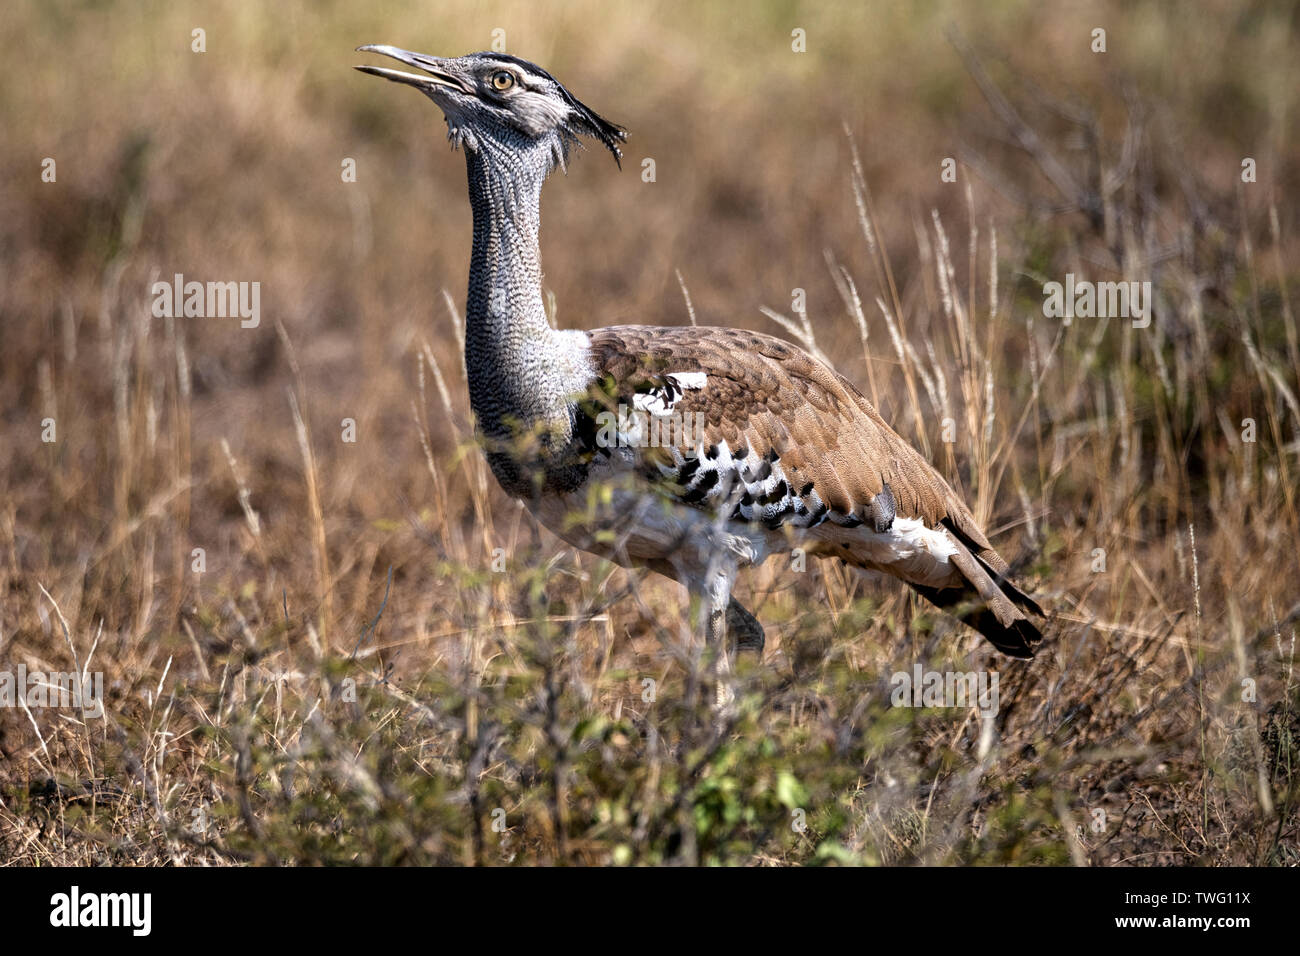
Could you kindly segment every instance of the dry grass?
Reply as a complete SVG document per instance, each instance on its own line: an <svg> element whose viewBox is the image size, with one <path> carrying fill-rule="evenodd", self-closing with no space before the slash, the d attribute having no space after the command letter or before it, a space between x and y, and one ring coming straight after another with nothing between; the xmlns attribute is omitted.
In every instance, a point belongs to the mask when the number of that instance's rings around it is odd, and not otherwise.
<svg viewBox="0 0 1300 956"><path fill-rule="evenodd" d="M103 721L62 709L0 709L0 858L20 864L856 862L1296 865L1299 703L1293 663L1300 608L1300 355L1293 297L1297 275L1296 5L1207 3L1186 17L1159 3L935 9L757 5L745 13L669 2L636 11L579 1L551 11L515 3L488 22L477 8L316 6L21 5L4 18L0 46L24 78L0 90L8 134L0 145L0 669L102 671L109 698ZM633 321L779 327L830 358L963 491L995 542L1057 614L1048 645L1032 665L1010 664L894 586L869 584L830 564L752 572L740 594L768 627L767 667L746 674L739 715L720 729L709 712L676 586L570 553L499 492L472 442L458 342L470 229L461 158L447 155L432 105L348 70L362 41L452 52L487 47L493 28L633 133L623 174L593 150L546 189L542 246L560 324L585 327ZM997 668L1003 682L1000 714L890 708L888 675L920 663L933 670ZM1154 323L1044 318L1041 286L1070 272L1100 281L1150 278L1158 295ZM150 282L173 275L262 282L263 321L150 318ZM1106 25L1109 53L1088 52L1088 31ZM938 181L944 156L962 160L956 185ZM792 27L808 30L809 53L788 52ZM1241 157L1257 159L1258 183L1240 183ZM193 27L207 29L208 53L188 52ZM43 156L57 159L58 183L39 181ZM342 158L357 159L359 183L340 182ZM57 442L40 441L43 418L56 419ZM356 420L357 443L342 442L342 419Z"/></svg>

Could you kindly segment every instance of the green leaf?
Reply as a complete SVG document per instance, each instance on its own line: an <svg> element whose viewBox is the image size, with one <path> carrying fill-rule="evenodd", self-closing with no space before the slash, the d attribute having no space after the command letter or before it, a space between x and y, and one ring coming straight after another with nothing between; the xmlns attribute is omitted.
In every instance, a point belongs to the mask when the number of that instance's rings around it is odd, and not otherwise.
<svg viewBox="0 0 1300 956"><path fill-rule="evenodd" d="M788 809L794 809L805 805L808 797L807 792L794 775L788 771L779 771L777 778L775 792L779 802Z"/></svg>

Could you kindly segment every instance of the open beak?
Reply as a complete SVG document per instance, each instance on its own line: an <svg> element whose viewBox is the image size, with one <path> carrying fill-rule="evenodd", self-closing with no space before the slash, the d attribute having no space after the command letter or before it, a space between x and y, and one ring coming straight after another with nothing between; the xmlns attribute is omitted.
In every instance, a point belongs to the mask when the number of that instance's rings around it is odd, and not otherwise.
<svg viewBox="0 0 1300 956"><path fill-rule="evenodd" d="M355 67L359 71L416 87L428 93L440 87L473 96L475 91L449 69L448 61L386 45L371 45L358 46L357 51L372 52L387 56L423 71L424 75L386 68L366 65L359 65Z"/></svg>

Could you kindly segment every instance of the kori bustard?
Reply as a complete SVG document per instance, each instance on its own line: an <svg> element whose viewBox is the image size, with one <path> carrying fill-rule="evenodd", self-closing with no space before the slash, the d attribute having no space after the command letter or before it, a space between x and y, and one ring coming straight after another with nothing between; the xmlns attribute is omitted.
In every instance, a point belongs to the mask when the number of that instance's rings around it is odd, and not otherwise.
<svg viewBox="0 0 1300 956"><path fill-rule="evenodd" d="M492 471L504 490L523 501L545 526L580 549L660 572L682 583L699 602L702 629L717 673L718 703L728 701L731 660L736 650L763 650L764 632L755 618L730 595L738 570L797 547L899 578L939 607L950 610L1007 655L1028 659L1041 639L1038 604L1008 579L1008 568L947 481L888 425L854 386L828 366L792 344L764 334L728 328L617 326L588 331L552 329L543 304L538 234L540 188L582 135L596 139L620 161L625 132L587 107L544 69L514 56L486 52L441 59L382 44L357 48L390 57L421 73L366 65L358 70L416 87L444 113L450 141L466 154L473 235L466 317L465 356L471 405ZM647 426L672 418L679 441L646 441Z"/></svg>

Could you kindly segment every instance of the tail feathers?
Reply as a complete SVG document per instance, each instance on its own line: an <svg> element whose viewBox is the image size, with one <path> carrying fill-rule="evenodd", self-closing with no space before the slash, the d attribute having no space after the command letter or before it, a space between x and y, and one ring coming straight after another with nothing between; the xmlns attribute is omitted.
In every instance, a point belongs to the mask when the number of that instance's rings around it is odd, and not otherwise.
<svg viewBox="0 0 1300 956"><path fill-rule="evenodd" d="M959 545L957 552L949 558L968 583L968 588L950 588L938 589L913 585L916 590L937 606L948 610L965 623L979 632L1002 653L1021 659L1031 659L1034 655L1035 646L1042 641L1041 631L1025 612L1042 617L1043 611L1032 598L991 569L963 546Z"/></svg>
<svg viewBox="0 0 1300 956"><path fill-rule="evenodd" d="M1017 609L1013 609L1013 615L1006 623L971 590L961 590L953 588L938 589L912 584L912 588L936 606L949 612L982 635L1000 652L1018 659L1033 659L1037 645L1042 641L1042 633L1032 621Z"/></svg>
<svg viewBox="0 0 1300 956"><path fill-rule="evenodd" d="M975 554L975 558L981 564L1000 590L1016 605L1030 614L1042 618L1047 616L1041 607L1035 600L1006 577L1007 571L1000 572L991 567L983 559L983 555Z"/></svg>
<svg viewBox="0 0 1300 956"><path fill-rule="evenodd" d="M1035 600L1009 580L1010 568L978 530L973 518L963 509L944 518L941 522L953 537L963 544L989 577L995 581L999 589L1017 605L1034 615L1044 617L1044 612ZM965 576L972 579L966 569L959 566Z"/></svg>

